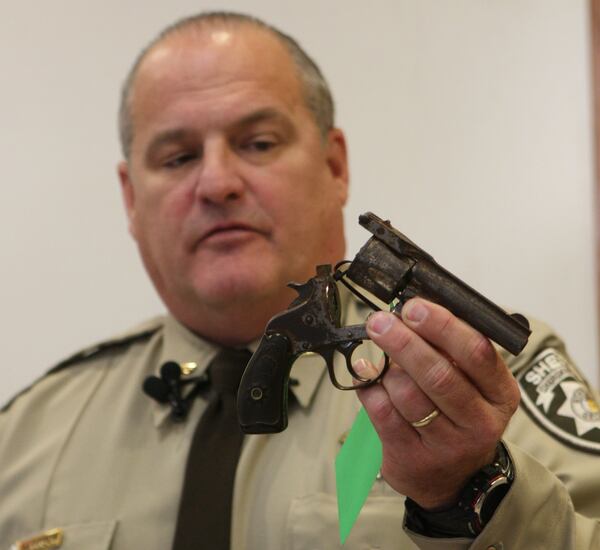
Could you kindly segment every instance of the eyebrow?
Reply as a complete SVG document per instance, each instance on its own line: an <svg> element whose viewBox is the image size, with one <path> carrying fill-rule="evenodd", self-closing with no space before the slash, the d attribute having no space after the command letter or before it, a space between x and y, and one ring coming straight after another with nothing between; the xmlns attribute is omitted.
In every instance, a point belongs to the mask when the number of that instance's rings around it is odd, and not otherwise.
<svg viewBox="0 0 600 550"><path fill-rule="evenodd" d="M267 120L273 120L281 122L287 126L291 126L291 124L288 117L278 110L273 108L264 108L253 112L241 118L232 125L234 127L240 127L247 126Z"/></svg>

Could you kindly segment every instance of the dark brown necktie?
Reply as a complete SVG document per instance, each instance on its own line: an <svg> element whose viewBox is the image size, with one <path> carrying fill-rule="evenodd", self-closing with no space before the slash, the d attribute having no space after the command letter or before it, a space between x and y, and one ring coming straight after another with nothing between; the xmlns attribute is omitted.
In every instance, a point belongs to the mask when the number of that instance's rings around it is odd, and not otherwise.
<svg viewBox="0 0 600 550"><path fill-rule="evenodd" d="M225 349L216 356L209 366L210 388L208 404L195 430L188 457L173 546L173 550L226 550L230 549L231 511L235 474L243 439L243 435L238 423L235 401L241 375L251 355L247 350Z"/></svg>

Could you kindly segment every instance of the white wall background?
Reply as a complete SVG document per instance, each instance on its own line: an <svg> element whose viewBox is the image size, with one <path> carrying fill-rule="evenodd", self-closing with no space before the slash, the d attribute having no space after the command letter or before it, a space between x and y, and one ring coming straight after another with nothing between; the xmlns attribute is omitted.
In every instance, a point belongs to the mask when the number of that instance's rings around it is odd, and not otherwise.
<svg viewBox="0 0 600 550"><path fill-rule="evenodd" d="M126 229L114 167L119 158L115 120L120 83L138 50L165 24L203 8L251 11L296 36L319 61L337 96L339 124L346 129L350 145L353 186L347 217L351 257L368 236L354 221L366 209L388 218L451 270L494 300L551 322L567 339L570 351L585 372L596 382L598 361L593 258L593 161L587 2L581 0L377 0L370 2L342 0L290 2L271 0L205 2L197 0L106 0L102 2L58 1L3 3L0 20L0 145L2 184L0 248L2 252L0 402L70 353L163 309L146 278Z"/></svg>

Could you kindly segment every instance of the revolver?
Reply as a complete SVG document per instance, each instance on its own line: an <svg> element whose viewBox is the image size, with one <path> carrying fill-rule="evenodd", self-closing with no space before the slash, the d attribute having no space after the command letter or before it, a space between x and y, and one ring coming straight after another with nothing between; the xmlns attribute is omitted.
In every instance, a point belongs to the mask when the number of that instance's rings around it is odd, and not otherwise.
<svg viewBox="0 0 600 550"><path fill-rule="evenodd" d="M359 223L373 234L351 262L340 262L333 270L331 265L317 265L316 275L304 283L288 283L299 295L286 310L274 316L269 322L257 349L243 373L237 396L238 420L244 433L275 433L283 431L287 426L288 393L291 367L300 355L311 352L320 354L326 362L331 382L340 390L358 389L377 382L386 373L390 359L384 355L384 366L376 378L366 379L359 376L352 367L352 354L368 337L364 324L342 326L338 282L342 283L373 309L380 309L372 298L397 310L410 298L418 296L441 305L514 355L520 353L531 334L527 318L517 313L509 314L442 267L426 252L386 221L369 212L359 216ZM335 374L334 363L335 351L345 356L347 370L355 381L351 385L343 385Z"/></svg>

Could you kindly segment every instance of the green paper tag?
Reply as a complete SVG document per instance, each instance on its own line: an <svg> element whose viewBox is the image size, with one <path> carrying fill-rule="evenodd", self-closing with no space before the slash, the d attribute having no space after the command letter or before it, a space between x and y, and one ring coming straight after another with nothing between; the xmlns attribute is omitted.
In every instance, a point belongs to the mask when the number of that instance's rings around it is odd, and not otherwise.
<svg viewBox="0 0 600 550"><path fill-rule="evenodd" d="M336 458L335 463L340 539L342 545L350 532L369 493L382 464L382 447L378 436L365 410L361 408L347 437Z"/></svg>

